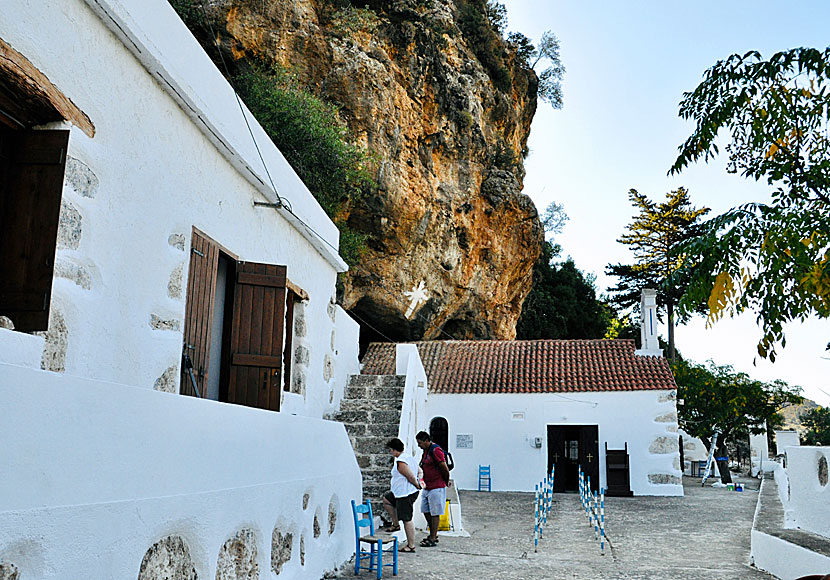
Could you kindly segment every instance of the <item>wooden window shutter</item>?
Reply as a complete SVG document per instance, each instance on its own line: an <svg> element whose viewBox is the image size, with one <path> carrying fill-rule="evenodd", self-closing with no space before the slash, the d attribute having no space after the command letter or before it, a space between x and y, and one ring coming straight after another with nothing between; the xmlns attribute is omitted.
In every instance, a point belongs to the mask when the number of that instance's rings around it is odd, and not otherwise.
<svg viewBox="0 0 830 580"><path fill-rule="evenodd" d="M208 359L210 350L214 303L219 254L218 244L194 230L192 238L186 304L184 331L184 352L190 357L193 367L193 374L201 397L207 397ZM193 387L193 381L183 363L180 392L185 395L198 396Z"/></svg>
<svg viewBox="0 0 830 580"><path fill-rule="evenodd" d="M286 299L286 266L240 262L237 266L237 276L234 292L234 297L230 352L230 368L228 388L228 402L277 411L280 407L281 370L283 359L283 346Z"/></svg>
<svg viewBox="0 0 830 580"><path fill-rule="evenodd" d="M5 169L5 178L0 186L0 315L9 316L18 331L48 330L49 311L63 183L69 135L69 130L27 131L3 131L3 141L11 140L10 159Z"/></svg>

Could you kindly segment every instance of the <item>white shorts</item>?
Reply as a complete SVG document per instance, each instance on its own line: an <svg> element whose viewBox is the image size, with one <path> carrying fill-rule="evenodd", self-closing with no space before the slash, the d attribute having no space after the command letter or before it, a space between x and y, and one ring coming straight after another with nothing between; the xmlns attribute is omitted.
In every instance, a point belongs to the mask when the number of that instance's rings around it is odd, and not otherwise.
<svg viewBox="0 0 830 580"><path fill-rule="evenodd" d="M446 495L446 487L441 487L439 488L422 490L421 495L421 510L424 514L428 513L432 516L438 516L443 515L445 511Z"/></svg>

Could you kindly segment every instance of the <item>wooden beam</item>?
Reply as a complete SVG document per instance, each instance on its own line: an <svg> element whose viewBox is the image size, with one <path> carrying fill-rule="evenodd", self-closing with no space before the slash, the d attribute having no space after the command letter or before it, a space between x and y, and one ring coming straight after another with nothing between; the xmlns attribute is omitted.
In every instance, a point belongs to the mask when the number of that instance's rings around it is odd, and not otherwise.
<svg viewBox="0 0 830 580"><path fill-rule="evenodd" d="M53 121L66 120L78 127L90 138L94 137L95 128L91 120L40 71L25 57L0 38L0 108L5 116L27 126L31 126Z"/></svg>

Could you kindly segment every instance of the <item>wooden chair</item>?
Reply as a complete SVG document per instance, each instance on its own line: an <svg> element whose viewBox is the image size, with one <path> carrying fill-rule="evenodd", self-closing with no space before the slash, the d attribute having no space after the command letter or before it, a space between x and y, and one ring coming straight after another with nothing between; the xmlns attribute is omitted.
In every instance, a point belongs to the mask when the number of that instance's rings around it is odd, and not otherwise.
<svg viewBox="0 0 830 580"><path fill-rule="evenodd" d="M398 543L395 537L385 539L375 535L372 508L368 500L358 506L353 499L351 500L355 529L356 546L355 551L355 575L359 574L360 569L376 570L376 578L381 579L383 566L392 567L394 576L397 576L398 564ZM392 544L392 551L393 561L389 564L382 564L384 544ZM368 528L369 535L362 535L362 528ZM360 563L366 559L370 560L368 566ZM368 551L363 547L364 543L369 545Z"/></svg>
<svg viewBox="0 0 830 580"><path fill-rule="evenodd" d="M478 491L484 491L485 485L489 493L491 490L491 486L490 465L482 466L484 465L479 465L479 482Z"/></svg>

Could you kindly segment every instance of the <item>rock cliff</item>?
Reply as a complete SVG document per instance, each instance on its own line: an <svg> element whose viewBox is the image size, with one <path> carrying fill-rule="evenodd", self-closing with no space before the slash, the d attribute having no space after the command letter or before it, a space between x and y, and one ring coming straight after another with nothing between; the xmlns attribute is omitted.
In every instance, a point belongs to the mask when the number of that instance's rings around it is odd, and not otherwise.
<svg viewBox="0 0 830 580"><path fill-rule="evenodd" d="M292 71L307 88L336 105L355 136L375 155L377 190L348 216L349 224L369 236L364 259L344 277L339 300L361 322L364 341L383 339L378 333L396 340L459 338L513 339L522 304L530 289L533 264L537 258L543 234L533 202L521 192L524 173L522 159L536 105L537 75L516 60L515 51L492 32L463 25L464 14L483 10L483 0L359 0L353 6L346 0L214 0L206 9L223 52L238 64L250 60L276 62ZM411 297L404 294L422 283L427 297L410 312ZM204 27L200 37L211 42Z"/></svg>

